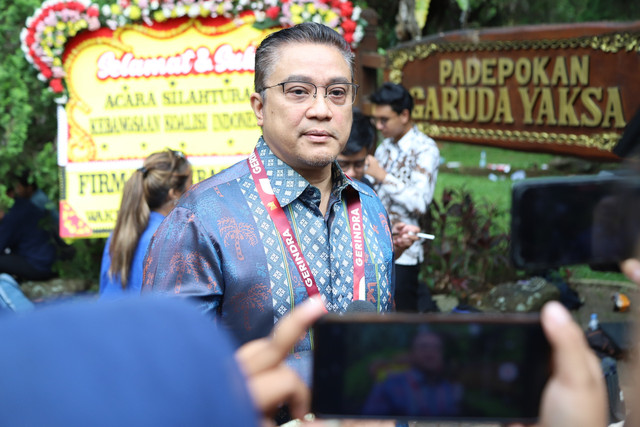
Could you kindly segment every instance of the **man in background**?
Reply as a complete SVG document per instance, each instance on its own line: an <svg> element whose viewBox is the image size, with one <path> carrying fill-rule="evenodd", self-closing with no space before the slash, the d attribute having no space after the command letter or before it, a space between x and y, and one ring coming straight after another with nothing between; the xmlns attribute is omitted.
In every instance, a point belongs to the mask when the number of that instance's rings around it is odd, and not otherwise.
<svg viewBox="0 0 640 427"><path fill-rule="evenodd" d="M374 186L389 215L392 224L400 222L418 226L420 217L425 214L433 198L440 159L438 148L434 140L420 132L411 119L411 112L413 108L413 98L405 88L398 84L386 83L370 97L373 104L373 116L377 128L385 138L375 151L375 158L370 159L366 173L375 180ZM420 284L418 280L420 265L424 259L423 241L415 241L396 261L396 310L409 312L426 311L431 305L431 297L425 284Z"/></svg>
<svg viewBox="0 0 640 427"><path fill-rule="evenodd" d="M369 161L374 158L371 154L375 143L376 131L369 117L365 115L355 107L353 113L353 122L350 135L346 145L342 152L338 156L337 161L345 175L353 179L362 182L373 189L373 182L366 174ZM394 253L396 259L408 248L419 239L415 234L420 231L419 226L397 222L392 225L392 230Z"/></svg>
<svg viewBox="0 0 640 427"><path fill-rule="evenodd" d="M349 177L360 181L373 188L373 182L365 174L369 157L372 152L374 146L376 134L375 128L372 124L369 117L365 116L359 109L353 109L353 122L350 135L346 145L342 152L338 156L337 160L343 172Z"/></svg>

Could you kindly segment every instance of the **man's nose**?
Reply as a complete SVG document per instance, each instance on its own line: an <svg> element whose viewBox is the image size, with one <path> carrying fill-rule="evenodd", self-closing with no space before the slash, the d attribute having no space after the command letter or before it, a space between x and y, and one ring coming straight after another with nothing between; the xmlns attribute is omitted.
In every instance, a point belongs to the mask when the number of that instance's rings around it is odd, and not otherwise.
<svg viewBox="0 0 640 427"><path fill-rule="evenodd" d="M327 116L331 117L332 115L331 105L332 105L330 100L319 92L318 92L311 102L312 102L308 111L314 115L323 117Z"/></svg>

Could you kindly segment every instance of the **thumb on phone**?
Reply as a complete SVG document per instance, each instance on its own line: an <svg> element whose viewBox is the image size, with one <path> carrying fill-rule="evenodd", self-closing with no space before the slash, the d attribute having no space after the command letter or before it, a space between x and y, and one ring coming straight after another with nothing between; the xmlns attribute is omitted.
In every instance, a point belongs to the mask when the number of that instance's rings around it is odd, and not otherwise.
<svg viewBox="0 0 640 427"><path fill-rule="evenodd" d="M578 324L574 322L569 312L559 302L551 301L544 306L541 315L542 326L552 349L552 374L543 393L539 417L539 425L546 427L581 426L586 427L607 425L607 398L603 372L595 354L588 346L584 333Z"/></svg>

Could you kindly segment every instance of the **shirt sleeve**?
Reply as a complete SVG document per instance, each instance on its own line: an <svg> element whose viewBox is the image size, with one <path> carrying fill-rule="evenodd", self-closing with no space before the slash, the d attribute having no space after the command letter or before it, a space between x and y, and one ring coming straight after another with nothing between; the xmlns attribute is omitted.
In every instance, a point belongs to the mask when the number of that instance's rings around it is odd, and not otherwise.
<svg viewBox="0 0 640 427"><path fill-rule="evenodd" d="M176 207L159 227L151 241L144 263L144 273L142 289L143 293L151 291L188 297L194 299L200 303L203 312L218 314L224 290L223 284L220 253L217 243L213 241L206 229L192 212L186 208Z"/></svg>
<svg viewBox="0 0 640 427"><path fill-rule="evenodd" d="M404 207L409 214L420 215L425 213L433 198L440 159L439 151L435 143L428 143L428 140L421 144L416 144L412 150L406 154L406 158L413 158L417 159L415 168L410 171L405 178L398 177L395 170L388 170L387 175L384 181L380 186L379 192L384 193L391 201L393 205L400 205Z"/></svg>

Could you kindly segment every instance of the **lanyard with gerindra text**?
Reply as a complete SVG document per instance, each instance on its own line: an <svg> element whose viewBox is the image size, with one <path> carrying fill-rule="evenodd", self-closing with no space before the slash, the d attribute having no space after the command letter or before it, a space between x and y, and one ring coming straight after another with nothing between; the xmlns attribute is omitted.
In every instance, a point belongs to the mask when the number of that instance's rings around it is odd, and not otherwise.
<svg viewBox="0 0 640 427"><path fill-rule="evenodd" d="M320 293L307 261L302 253L285 213L274 194L264 166L256 150L246 159L260 197L283 241L306 287L309 297ZM364 253L364 242L361 204L357 193L347 198L347 208L351 232L354 263L354 293L353 300L365 300Z"/></svg>

